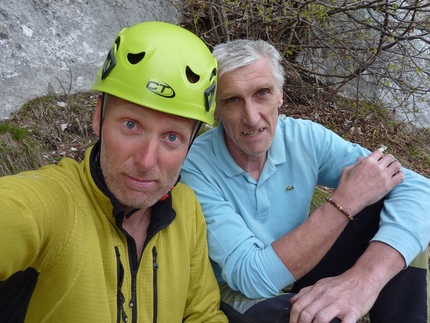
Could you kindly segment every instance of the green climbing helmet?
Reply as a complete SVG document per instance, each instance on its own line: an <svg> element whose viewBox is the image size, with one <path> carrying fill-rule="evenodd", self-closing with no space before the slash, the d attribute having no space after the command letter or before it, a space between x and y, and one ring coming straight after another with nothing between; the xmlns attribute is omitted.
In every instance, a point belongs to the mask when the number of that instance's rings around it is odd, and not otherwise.
<svg viewBox="0 0 430 323"><path fill-rule="evenodd" d="M194 34L184 28L165 22L143 22L121 30L98 73L92 89L107 93L142 106L163 112L212 124L214 119L216 84L217 62L204 42Z"/></svg>

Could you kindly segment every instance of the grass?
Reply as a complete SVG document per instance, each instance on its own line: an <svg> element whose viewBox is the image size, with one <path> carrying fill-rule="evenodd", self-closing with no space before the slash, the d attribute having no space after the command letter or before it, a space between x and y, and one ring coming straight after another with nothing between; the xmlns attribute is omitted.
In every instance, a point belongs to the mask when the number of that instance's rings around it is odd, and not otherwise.
<svg viewBox="0 0 430 323"><path fill-rule="evenodd" d="M39 167L42 163L40 148L31 137L31 132L26 128L14 127L7 122L0 124L0 174L5 175L9 175L14 174L23 170L35 168Z"/></svg>
<svg viewBox="0 0 430 323"><path fill-rule="evenodd" d="M0 122L0 175L10 175L21 171L38 168L47 164L57 163L62 157L70 157L81 161L85 151L96 139L91 127L92 116L95 108L96 100L96 94L90 92L64 96L49 95L35 99L26 103L20 111L12 115L9 120Z"/></svg>

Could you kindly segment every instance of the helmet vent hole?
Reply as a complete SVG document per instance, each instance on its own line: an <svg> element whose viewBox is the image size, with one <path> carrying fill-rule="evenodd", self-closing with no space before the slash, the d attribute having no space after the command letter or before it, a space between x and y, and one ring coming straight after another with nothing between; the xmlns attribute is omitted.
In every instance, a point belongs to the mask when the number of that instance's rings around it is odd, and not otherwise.
<svg viewBox="0 0 430 323"><path fill-rule="evenodd" d="M186 69L186 75L189 82L193 84L198 82L200 78L200 76L196 74L187 66Z"/></svg>
<svg viewBox="0 0 430 323"><path fill-rule="evenodd" d="M130 53L127 55L127 60L128 60L130 64L134 65L139 63L144 58L145 54L145 52L141 52L141 53L134 54Z"/></svg>

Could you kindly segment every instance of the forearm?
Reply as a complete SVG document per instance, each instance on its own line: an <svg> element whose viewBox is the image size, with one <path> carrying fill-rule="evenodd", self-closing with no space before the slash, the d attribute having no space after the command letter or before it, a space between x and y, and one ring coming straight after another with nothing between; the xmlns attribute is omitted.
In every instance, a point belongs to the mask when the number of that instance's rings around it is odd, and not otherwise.
<svg viewBox="0 0 430 323"><path fill-rule="evenodd" d="M377 202L403 180L403 173L399 172L400 164L394 160L393 156L389 155L384 156L380 151L376 151L366 158L362 158L355 164L344 169L337 189L333 194L333 200L347 211L348 217L332 204L326 202L301 225L295 230L282 237L272 245L278 256L294 277L298 279L308 272L321 260L339 236L347 224L350 216L354 216L367 206Z"/></svg>
<svg viewBox="0 0 430 323"><path fill-rule="evenodd" d="M299 279L317 265L319 261L323 258L349 222L348 218L332 205L326 202L319 208L302 224L296 229L272 243L272 247L280 259L296 280Z"/></svg>
<svg viewBox="0 0 430 323"><path fill-rule="evenodd" d="M368 282L370 288L374 289L375 293L379 293L384 286L398 273L406 266L405 261L402 255L395 249L384 243L375 241L375 242L370 243L368 247L361 257L357 260L356 264L349 270L358 278Z"/></svg>

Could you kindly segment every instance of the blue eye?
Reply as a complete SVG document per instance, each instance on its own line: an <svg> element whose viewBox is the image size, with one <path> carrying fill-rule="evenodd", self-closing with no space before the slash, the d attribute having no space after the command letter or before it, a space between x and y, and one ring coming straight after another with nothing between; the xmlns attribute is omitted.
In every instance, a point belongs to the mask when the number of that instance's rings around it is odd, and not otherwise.
<svg viewBox="0 0 430 323"><path fill-rule="evenodd" d="M125 125L126 125L127 128L132 129L135 127L135 123L132 121L126 121Z"/></svg>
<svg viewBox="0 0 430 323"><path fill-rule="evenodd" d="M238 98L234 97L228 99L225 101L229 104L233 104L237 102L238 100Z"/></svg>
<svg viewBox="0 0 430 323"><path fill-rule="evenodd" d="M173 134L169 134L168 136L168 140L172 142L176 141L178 139L177 135Z"/></svg>
<svg viewBox="0 0 430 323"><path fill-rule="evenodd" d="M267 89L262 89L258 91L258 93L260 96L264 96L268 94L269 92L269 90Z"/></svg>

